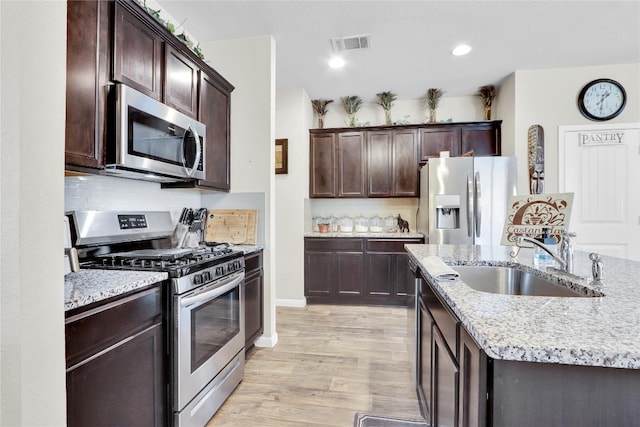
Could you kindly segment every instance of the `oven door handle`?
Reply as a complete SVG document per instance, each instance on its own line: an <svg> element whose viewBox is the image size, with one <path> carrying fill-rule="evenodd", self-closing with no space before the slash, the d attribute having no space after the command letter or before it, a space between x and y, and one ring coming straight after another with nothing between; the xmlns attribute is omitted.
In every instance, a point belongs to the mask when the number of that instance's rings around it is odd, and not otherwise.
<svg viewBox="0 0 640 427"><path fill-rule="evenodd" d="M231 290L239 285L243 281L245 276L244 272L237 273L228 278L223 279L217 286L212 289L208 289L194 295L180 298L180 303L181 307L186 308L202 302L205 302L213 299Z"/></svg>

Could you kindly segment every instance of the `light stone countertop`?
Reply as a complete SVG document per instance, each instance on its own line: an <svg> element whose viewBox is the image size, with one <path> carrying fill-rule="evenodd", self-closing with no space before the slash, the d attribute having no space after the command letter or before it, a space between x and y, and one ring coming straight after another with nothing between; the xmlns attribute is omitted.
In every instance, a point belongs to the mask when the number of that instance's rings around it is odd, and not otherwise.
<svg viewBox="0 0 640 427"><path fill-rule="evenodd" d="M162 281L168 279L168 274L163 272L151 272L87 269L81 269L80 271L70 273L65 276L65 311L77 308L113 297L151 285Z"/></svg>
<svg viewBox="0 0 640 427"><path fill-rule="evenodd" d="M461 281L453 282L433 280L436 290L460 320L465 328L490 358L509 360L636 369L640 369L640 262L604 256L603 297L573 298L505 295L481 292L472 289ZM509 257L510 247L499 246L449 245L421 245L409 244L404 246L428 278L429 276L422 261L426 257L432 255L438 256L455 270L455 265L493 265L512 266L523 265L533 270L533 249L521 249L517 258ZM574 256L575 274L590 278L580 283L590 289L591 265L587 252L576 251ZM537 270L543 275L550 274Z"/></svg>
<svg viewBox="0 0 640 427"><path fill-rule="evenodd" d="M311 232L305 232L304 237L336 238L384 238L407 239L424 238L424 234L416 232L404 233L397 232L393 233L377 232L373 233L369 232L365 233L349 233L333 232L329 233Z"/></svg>

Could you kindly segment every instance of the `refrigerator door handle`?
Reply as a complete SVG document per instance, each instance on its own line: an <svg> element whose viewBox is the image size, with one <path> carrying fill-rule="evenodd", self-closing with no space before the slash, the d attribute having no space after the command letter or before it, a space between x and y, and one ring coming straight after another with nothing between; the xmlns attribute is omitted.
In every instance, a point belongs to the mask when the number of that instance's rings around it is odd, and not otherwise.
<svg viewBox="0 0 640 427"><path fill-rule="evenodd" d="M475 214L474 197L474 188L473 177L471 173L467 173L467 225L467 229L468 237L473 237L473 219Z"/></svg>
<svg viewBox="0 0 640 427"><path fill-rule="evenodd" d="M481 201L481 192L480 173L476 171L475 178L475 185L474 189L475 193L474 195L475 211L475 231L476 237L480 237L481 233L481 226L482 222L481 221L482 217L481 206L482 206Z"/></svg>

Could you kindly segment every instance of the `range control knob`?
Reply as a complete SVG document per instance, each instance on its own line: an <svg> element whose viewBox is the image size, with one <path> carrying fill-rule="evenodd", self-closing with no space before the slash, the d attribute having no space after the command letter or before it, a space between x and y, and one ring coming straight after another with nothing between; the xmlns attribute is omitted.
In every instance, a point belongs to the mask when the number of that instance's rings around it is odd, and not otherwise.
<svg viewBox="0 0 640 427"><path fill-rule="evenodd" d="M207 282L211 280L211 273L209 271L205 271L202 276L204 281Z"/></svg>
<svg viewBox="0 0 640 427"><path fill-rule="evenodd" d="M193 283L197 285L199 285L203 283L203 276L200 274L198 274L193 276Z"/></svg>

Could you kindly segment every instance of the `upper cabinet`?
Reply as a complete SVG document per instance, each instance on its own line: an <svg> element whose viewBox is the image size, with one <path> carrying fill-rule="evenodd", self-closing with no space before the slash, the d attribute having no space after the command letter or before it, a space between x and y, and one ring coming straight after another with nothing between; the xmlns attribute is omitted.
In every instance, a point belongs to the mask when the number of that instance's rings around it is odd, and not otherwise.
<svg viewBox="0 0 640 427"><path fill-rule="evenodd" d="M458 156L473 151L475 156L501 156L501 121L493 121L432 124L422 126L420 130L421 141L420 146L420 162L425 163L429 158L438 157L441 151L449 151L451 156Z"/></svg>
<svg viewBox="0 0 640 427"><path fill-rule="evenodd" d="M204 123L207 128L207 144L205 148L206 179L163 184L163 187L190 187L226 191L230 188L229 158L230 128L230 99L233 86L197 56L133 0L67 1L67 100L65 169L98 174L105 168L106 135L111 123L107 120L109 107L108 99L109 87L113 82L121 82Z"/></svg>
<svg viewBox="0 0 640 427"><path fill-rule="evenodd" d="M389 126L358 128L310 129L310 190L309 194L311 198L334 198L357 197L364 198L409 197L419 197L419 167L430 158L439 156L441 151L449 151L452 157L474 149L475 156L500 155L500 120L480 122Z"/></svg>
<svg viewBox="0 0 640 427"><path fill-rule="evenodd" d="M123 83L157 100L161 100L161 91L163 39L153 28L146 24L126 9L123 5L116 2L114 16L113 70L112 79Z"/></svg>

